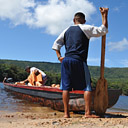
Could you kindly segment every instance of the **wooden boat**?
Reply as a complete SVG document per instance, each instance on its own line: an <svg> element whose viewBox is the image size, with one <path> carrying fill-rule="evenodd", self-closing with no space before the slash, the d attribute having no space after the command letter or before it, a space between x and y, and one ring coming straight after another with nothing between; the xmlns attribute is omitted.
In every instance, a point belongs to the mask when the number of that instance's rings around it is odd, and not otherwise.
<svg viewBox="0 0 128 128"><path fill-rule="evenodd" d="M21 98L23 98L30 101L37 102L44 106L51 107L51 108L56 110L63 111L64 107L63 109L62 95L62 91L59 89L55 87L45 86L38 87L34 86L18 85L10 83L4 83L5 90L6 89L11 90L14 94ZM83 96L84 92L85 91L70 91L70 103L69 101L70 107L70 111L84 111L85 104ZM109 89L108 92L108 97L109 101L108 108L112 107L117 101L122 92L120 91L122 90L115 90ZM92 111L93 109L93 99L95 98L92 98ZM95 91L94 89L93 94Z"/></svg>

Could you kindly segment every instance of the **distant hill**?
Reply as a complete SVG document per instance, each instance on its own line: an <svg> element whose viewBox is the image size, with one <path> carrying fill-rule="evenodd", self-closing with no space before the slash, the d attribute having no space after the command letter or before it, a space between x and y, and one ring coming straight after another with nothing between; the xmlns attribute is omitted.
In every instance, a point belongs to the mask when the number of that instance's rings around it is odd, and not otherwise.
<svg viewBox="0 0 128 128"><path fill-rule="evenodd" d="M43 62L26 61L10 60L6 60L0 59L0 64L7 64L11 65L12 64L20 67L24 69L25 67L29 65L29 66L33 66L38 68L44 71L56 73L60 73L61 71L61 64L59 63ZM128 68L105 68L105 78L111 79L115 79L128 78ZM92 77L97 78L99 78L100 74L100 67L96 66L89 66L89 69Z"/></svg>
<svg viewBox="0 0 128 128"><path fill-rule="evenodd" d="M0 64L7 64L11 65L12 64L20 67L24 69L25 69L26 66L36 67L44 71L51 72L55 72L60 73L61 64L60 63L56 63L44 62L39 62L29 61L25 61L11 60L4 60L0 59Z"/></svg>

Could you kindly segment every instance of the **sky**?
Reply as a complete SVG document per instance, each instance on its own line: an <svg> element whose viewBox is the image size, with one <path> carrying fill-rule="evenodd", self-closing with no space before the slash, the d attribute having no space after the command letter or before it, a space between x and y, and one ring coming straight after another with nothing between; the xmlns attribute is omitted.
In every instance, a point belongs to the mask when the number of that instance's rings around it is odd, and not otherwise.
<svg viewBox="0 0 128 128"><path fill-rule="evenodd" d="M128 67L128 13L127 15L128 9L128 0L0 0L0 59L4 59L19 60L28 61L51 62L58 62L56 54L54 50L52 50L52 46L54 42L57 37L64 29L73 24L73 17L75 13L80 11L86 14L86 24L97 26L99 26L102 24L101 15L98 7L105 7L109 8L108 17L108 28L109 32L106 36L106 44L105 63L105 67ZM93 66L100 66L101 54L101 37L97 38L93 38L90 40L88 58L88 65ZM63 57L65 52L64 46L61 50Z"/></svg>

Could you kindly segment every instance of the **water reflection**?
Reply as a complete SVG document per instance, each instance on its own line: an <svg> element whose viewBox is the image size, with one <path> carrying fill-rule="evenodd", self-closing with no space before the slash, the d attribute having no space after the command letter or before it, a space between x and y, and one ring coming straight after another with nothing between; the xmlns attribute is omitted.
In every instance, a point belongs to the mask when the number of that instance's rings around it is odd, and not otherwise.
<svg viewBox="0 0 128 128"><path fill-rule="evenodd" d="M108 109L109 112L112 112L110 111L115 112L128 112L128 96L120 96L117 102L112 108Z"/></svg>
<svg viewBox="0 0 128 128"><path fill-rule="evenodd" d="M15 95L12 95L11 91L9 91L5 90L3 85L4 84L0 83L0 111L16 112L34 112L38 113L39 111L39 114L42 110L43 112L45 111L50 112L54 111L51 109L46 107L42 107L41 105L25 100L17 98Z"/></svg>

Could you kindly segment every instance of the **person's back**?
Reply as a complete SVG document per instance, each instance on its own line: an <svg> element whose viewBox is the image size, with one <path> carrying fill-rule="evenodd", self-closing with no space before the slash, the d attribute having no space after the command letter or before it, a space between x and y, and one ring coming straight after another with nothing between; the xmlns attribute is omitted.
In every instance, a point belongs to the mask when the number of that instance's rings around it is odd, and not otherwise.
<svg viewBox="0 0 128 128"><path fill-rule="evenodd" d="M31 67L30 70L30 74L36 70L38 70L42 75L42 77L46 77L46 74L41 70L35 67Z"/></svg>
<svg viewBox="0 0 128 128"><path fill-rule="evenodd" d="M66 50L65 56L68 57L70 57L78 59L84 61L86 61L88 53L89 40L81 29L78 25L74 25L74 26L69 27L69 29L65 32L64 37L65 46Z"/></svg>

